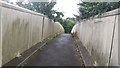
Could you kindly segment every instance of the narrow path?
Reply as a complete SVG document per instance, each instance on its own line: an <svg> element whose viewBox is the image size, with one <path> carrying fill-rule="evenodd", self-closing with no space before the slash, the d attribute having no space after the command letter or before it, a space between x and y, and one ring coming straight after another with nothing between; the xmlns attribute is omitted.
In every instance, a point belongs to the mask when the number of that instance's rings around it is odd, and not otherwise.
<svg viewBox="0 0 120 68"><path fill-rule="evenodd" d="M76 57L73 45L73 40L70 34L62 34L60 35L55 38L45 46L42 50L38 50L30 59L26 61L24 65L27 66L81 66L82 64L78 57Z"/></svg>

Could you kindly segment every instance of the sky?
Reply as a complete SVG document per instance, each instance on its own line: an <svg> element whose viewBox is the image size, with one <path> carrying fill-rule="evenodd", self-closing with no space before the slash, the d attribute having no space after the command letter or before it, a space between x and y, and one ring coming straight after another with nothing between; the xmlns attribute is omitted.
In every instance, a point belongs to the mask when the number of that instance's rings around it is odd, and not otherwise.
<svg viewBox="0 0 120 68"><path fill-rule="evenodd" d="M77 4L78 4L80 0L57 0L57 3L54 8L55 9L64 13L65 17L64 18L70 17L74 17L73 13L74 14L78 14L77 11L78 9Z"/></svg>
<svg viewBox="0 0 120 68"><path fill-rule="evenodd" d="M77 11L77 7L78 9L77 4L81 1L79 0L56 0L57 4L55 5L54 9L64 13L64 17L62 18L73 17L75 16L72 14L78 14ZM17 0L11 0L9 1L15 2Z"/></svg>

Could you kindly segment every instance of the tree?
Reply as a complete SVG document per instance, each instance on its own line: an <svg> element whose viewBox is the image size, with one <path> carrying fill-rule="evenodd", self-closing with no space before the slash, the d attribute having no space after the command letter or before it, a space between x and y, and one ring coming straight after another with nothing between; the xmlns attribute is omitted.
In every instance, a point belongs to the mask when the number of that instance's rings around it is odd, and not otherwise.
<svg viewBox="0 0 120 68"><path fill-rule="evenodd" d="M43 3L39 2L31 2L27 3L21 2L17 2L17 5L21 7L26 8L33 11L40 13L41 13L47 16L51 19L53 19L56 23L56 21L60 22L60 23L64 28L66 33L70 33L72 29L72 27L73 27L75 23L74 24L75 19L73 18L68 18L64 20L62 17L65 15L61 12L57 12L59 11L53 9L53 8L56 3L54 2L49 2L51 3L47 2L41 2Z"/></svg>
<svg viewBox="0 0 120 68"><path fill-rule="evenodd" d="M65 33L70 33L72 29L75 24L74 18L69 18L69 17L65 19L64 19L62 23L61 21L61 23L65 30Z"/></svg>
<svg viewBox="0 0 120 68"><path fill-rule="evenodd" d="M79 15L75 17L79 18L78 17L81 19L87 19L91 17L94 17L96 15L101 15L101 14L112 10L120 7L120 2L82 2L84 3L80 3L78 4L79 8L78 7L79 11Z"/></svg>
<svg viewBox="0 0 120 68"><path fill-rule="evenodd" d="M55 7L56 2L49 2L51 3L47 2L31 2L27 3L21 2L17 2L16 4L21 7L26 8L33 11L44 14L45 15L49 17L49 18L54 20L55 21L61 22L60 21L64 15L63 14L62 12L58 12L58 11L53 9L54 5ZM55 17L55 15L56 15L56 16Z"/></svg>

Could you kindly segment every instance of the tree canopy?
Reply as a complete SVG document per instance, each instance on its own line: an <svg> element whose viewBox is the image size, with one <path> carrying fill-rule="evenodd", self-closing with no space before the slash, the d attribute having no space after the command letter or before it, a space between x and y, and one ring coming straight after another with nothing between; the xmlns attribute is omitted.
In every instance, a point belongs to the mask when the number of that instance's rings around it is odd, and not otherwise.
<svg viewBox="0 0 120 68"><path fill-rule="evenodd" d="M101 15L101 14L112 10L120 7L120 2L82 2L84 3L80 3L78 4L79 8L78 7L79 11L78 10L79 14L80 15L76 16L76 17L80 19L87 19L91 17L94 17L96 15Z"/></svg>
<svg viewBox="0 0 120 68"><path fill-rule="evenodd" d="M63 26L65 30L65 33L70 33L72 29L75 24L75 18L71 18L67 17L69 18L64 19L62 23L61 21L61 23Z"/></svg>
<svg viewBox="0 0 120 68"><path fill-rule="evenodd" d="M47 2L30 2L26 3L22 2L17 2L16 4L21 7L26 8L33 11L44 14L45 15L49 17L49 18L55 20L53 21L58 21L64 16L62 12L58 12L58 11L53 9L54 5L55 7L56 2L49 2L51 3Z"/></svg>
<svg viewBox="0 0 120 68"><path fill-rule="evenodd" d="M16 4L21 7L26 8L33 11L44 14L45 15L49 17L49 18L54 20L55 21L61 22L60 23L63 27L64 28L66 33L70 33L72 29L73 25L74 27L75 22L75 18L67 18L65 19L61 18L65 15L61 12L57 12L59 11L53 9L53 7L54 7L56 3L54 2L49 2L51 3L47 2L30 2L26 3L22 2L17 2Z"/></svg>

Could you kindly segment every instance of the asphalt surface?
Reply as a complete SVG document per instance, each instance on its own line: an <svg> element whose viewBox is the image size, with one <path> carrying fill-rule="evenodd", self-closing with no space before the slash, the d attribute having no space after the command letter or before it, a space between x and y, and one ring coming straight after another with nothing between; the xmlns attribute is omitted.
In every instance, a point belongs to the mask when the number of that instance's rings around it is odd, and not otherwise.
<svg viewBox="0 0 120 68"><path fill-rule="evenodd" d="M75 53L74 49L73 44L74 46L72 36L69 34L62 34L58 36L51 41L47 44L46 45L42 50L38 50L33 56L29 58L30 59L26 61L24 65L25 66L81 66L82 64L80 60L79 62L79 58L75 55Z"/></svg>

